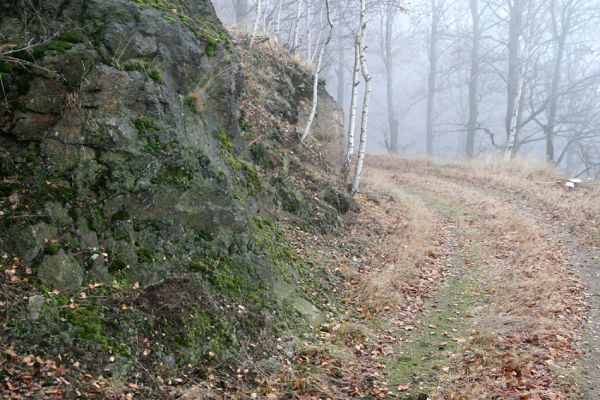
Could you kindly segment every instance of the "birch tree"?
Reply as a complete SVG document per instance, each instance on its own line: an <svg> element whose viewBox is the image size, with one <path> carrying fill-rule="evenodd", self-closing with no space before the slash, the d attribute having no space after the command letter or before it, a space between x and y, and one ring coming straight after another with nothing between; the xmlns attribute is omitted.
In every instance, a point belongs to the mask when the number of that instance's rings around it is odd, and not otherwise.
<svg viewBox="0 0 600 400"><path fill-rule="evenodd" d="M429 51L428 50L429 62L428 82L427 101L426 128L426 152L428 156L433 156L433 130L434 110L437 85L438 64L439 58L438 48L439 42L439 33L443 2L445 0L431 0L431 24L428 41Z"/></svg>
<svg viewBox="0 0 600 400"><path fill-rule="evenodd" d="M283 0L278 0L277 3L276 7L275 24L275 29L273 35L275 42L278 43L279 41L279 37L281 26L281 16L282 12Z"/></svg>
<svg viewBox="0 0 600 400"><path fill-rule="evenodd" d="M523 64L520 53L521 47L521 41L523 26L523 17L525 2L528 0L513 0L509 5L509 13L510 17L509 22L508 59L507 93L506 124L506 133L507 137L504 158L511 159L516 144L517 132L518 116L524 81L522 70Z"/></svg>
<svg viewBox="0 0 600 400"><path fill-rule="evenodd" d="M466 147L466 155L470 158L474 157L475 153L475 138L479 115L479 105L478 94L480 67L480 57L481 35L480 21L479 0L470 0L470 10L472 22L472 41L471 56L470 75L468 89L469 115L467 128Z"/></svg>
<svg viewBox="0 0 600 400"><path fill-rule="evenodd" d="M312 31L311 27L312 17L312 0L306 0L306 9L305 24L306 32L305 30L306 36L306 59L310 61L312 50L311 51L312 42L312 37L311 35Z"/></svg>
<svg viewBox="0 0 600 400"><path fill-rule="evenodd" d="M371 90L371 81L372 77L369 72L366 55L366 46L365 46L367 27L366 14L366 0L361 0L360 5L360 15L358 48L360 63L360 67L365 85L362 115L361 122L361 127L360 140L355 171L352 184L352 194L358 193L366 148L368 128L369 105Z"/></svg>
<svg viewBox="0 0 600 400"><path fill-rule="evenodd" d="M327 17L327 22L329 27L327 37L321 45L315 68L315 71L313 83L313 97L311 110L307 120L303 134L301 136L300 140L304 143L309 136L311 127L315 116L318 104L318 93L319 79L322 66L324 53L333 35L334 26L331 15L330 0L325 0L326 13Z"/></svg>
<svg viewBox="0 0 600 400"><path fill-rule="evenodd" d="M342 27L340 26L337 30L337 44L338 56L336 72L337 88L337 101L343 108L345 104L346 88L346 62L345 58L346 54L345 44Z"/></svg>
<svg viewBox="0 0 600 400"><path fill-rule="evenodd" d="M349 123L347 141L347 146L344 163L342 171L344 176L345 181L347 181L349 176L351 164L352 164L354 153L354 144L356 125L356 118L358 94L360 67L360 28L358 33L355 38L354 49L354 62L352 78L352 88L350 106Z"/></svg>
<svg viewBox="0 0 600 400"><path fill-rule="evenodd" d="M296 13L294 23L294 30L292 42L292 51L296 52L298 50L299 42L300 23L301 19L301 15L302 7L301 9L302 1L303 0L296 0Z"/></svg>
<svg viewBox="0 0 600 400"><path fill-rule="evenodd" d="M256 14L254 22L251 36L249 45L251 48L255 39L260 22L262 14L262 0L257 0L256 7Z"/></svg>
<svg viewBox="0 0 600 400"><path fill-rule="evenodd" d="M316 41L316 45L313 52L309 55L309 58L310 62L314 64L317 57L319 53L320 49L319 42L320 44L323 32L323 24L324 26L323 17L323 7L322 7L319 13L319 22L318 35Z"/></svg>

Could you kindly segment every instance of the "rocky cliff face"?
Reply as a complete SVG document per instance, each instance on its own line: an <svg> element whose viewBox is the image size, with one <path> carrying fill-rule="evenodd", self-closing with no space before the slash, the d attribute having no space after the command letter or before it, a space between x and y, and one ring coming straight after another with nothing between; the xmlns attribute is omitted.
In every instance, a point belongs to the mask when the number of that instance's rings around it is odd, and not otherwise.
<svg viewBox="0 0 600 400"><path fill-rule="evenodd" d="M224 359L265 335L319 315L295 284L306 267L289 246L276 220L281 213L305 222L326 221L321 227L334 230L339 221L336 210L325 203L338 207L342 197L331 184L314 182L309 188L293 178L322 169L315 165L309 173L292 150L294 124L302 117L311 77L297 65L287 66L277 78L285 86L249 79L264 89L264 112L279 113L278 107L268 109L269 97L286 100L283 120L278 114L262 125L249 105L240 113L240 105L255 94L245 83L244 66L252 65L252 59L242 59L229 34L222 28L209 1L117 0L43 0L26 2L7 0L0 11L0 69L3 99L0 112L0 268L6 272L7 284L20 295L0 295L3 305L13 309L1 333L14 347L47 354L75 354L81 372L103 371L127 377L134 373L136 363L144 363L150 371L201 362L203 372L214 359ZM325 100L318 123L331 151L341 136L324 133L337 124L328 117L339 109L331 100ZM151 350L137 341L141 336L156 343Z"/></svg>
<svg viewBox="0 0 600 400"><path fill-rule="evenodd" d="M168 263L186 264L199 256L215 253L221 255L248 245L248 238L241 234L252 223L245 208L254 206L235 200L252 196L251 178L234 172L228 162L239 146L238 99L243 78L229 37L215 19L208 2L194 2L194 8L164 9L162 2L104 1L39 2L36 14L19 17L21 2L3 12L2 31L8 40L29 35L34 38L52 37L30 50L14 54L20 61L3 61L4 86L10 102L2 113L2 176L27 176L32 179L26 183L20 207L29 202L45 216L15 218L24 213L19 207L3 218L14 222L7 232L8 248L29 264L41 254L44 239L60 239L61 247L68 242L75 248L104 248L110 255L107 260L97 259L90 272L102 276L127 266L137 271L142 286L153 284L164 278ZM76 260L63 251L49 259L60 257L68 265ZM8 193L19 188L9 186L2 191Z"/></svg>

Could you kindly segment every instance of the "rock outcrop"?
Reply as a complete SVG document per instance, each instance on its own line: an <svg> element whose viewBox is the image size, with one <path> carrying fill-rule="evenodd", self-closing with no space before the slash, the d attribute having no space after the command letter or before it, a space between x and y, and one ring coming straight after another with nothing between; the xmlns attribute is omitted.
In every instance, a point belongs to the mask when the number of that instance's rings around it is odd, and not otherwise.
<svg viewBox="0 0 600 400"><path fill-rule="evenodd" d="M307 268L289 245L276 220L281 212L306 223L320 221L316 229L336 229L340 219L330 200L343 194L315 178L308 188L287 177L307 170L291 149L296 144L293 126L301 120L311 76L299 66L286 64L277 84L262 83L266 96L286 100L280 117L278 108L259 107L271 115L267 125L257 122L251 106L239 111L255 88L245 88L244 66L254 61L235 50L235 41L218 22L210 1L114 0L42 0L26 3L7 0L0 11L0 69L3 101L0 110L0 243L1 267L12 270L12 284L19 285L36 301L13 304L16 318L24 315L28 323L5 326L4 337L28 338L12 345L59 354L76 354L81 371L107 370L127 378L146 351L134 339L141 336L156 343L147 362L148 371L162 365L181 366L202 361L203 368L238 351L263 351L247 344L298 323L318 320L319 312L298 287L299 271ZM329 147L330 160L339 157L339 109L324 91L316 135ZM94 355L105 351L121 355L99 362ZM81 293L75 305L73 296Z"/></svg>
<svg viewBox="0 0 600 400"><path fill-rule="evenodd" d="M1 30L7 41L18 38L40 44L14 55L18 59L2 61L4 87L10 101L2 111L0 130L2 173L3 177L26 176L30 181L20 188L4 185L3 194L12 194L13 189L22 199L20 206L35 207L41 214L20 222L21 207L3 219L14 222L8 230L17 234L33 222L50 220L52 225L62 230L53 237L42 237L33 227L26 237L9 234L4 239L8 250L29 261L36 257L44 257L40 240L56 239L70 251L80 248L105 248L108 254L106 267L112 271L143 264L145 269L162 269L164 259L180 264L210 253L227 254L232 247L244 248L249 238L243 234L251 224L250 212L235 198L234 191L240 197L250 197L226 159L239 145L238 98L243 80L235 53L231 51L231 40L216 19L209 1L196 1L191 8L183 1L177 9L167 9L157 1L102 0L98 1L40 1L35 12L21 18L21 1L2 11ZM23 247L23 242L37 244Z"/></svg>

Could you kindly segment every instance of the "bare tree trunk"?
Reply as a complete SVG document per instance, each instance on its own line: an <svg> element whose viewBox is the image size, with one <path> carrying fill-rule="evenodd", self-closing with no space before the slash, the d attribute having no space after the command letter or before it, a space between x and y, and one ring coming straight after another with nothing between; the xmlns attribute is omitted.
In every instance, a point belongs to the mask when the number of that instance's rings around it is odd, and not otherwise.
<svg viewBox="0 0 600 400"><path fill-rule="evenodd" d="M361 125L360 143L352 186L352 193L354 194L358 192L366 148L368 128L369 104L371 89L371 80L372 78L368 70L365 44L367 27L366 22L366 0L361 0L361 7L359 35L360 35L359 45L360 63L360 67L365 83L365 89L362 114Z"/></svg>
<svg viewBox="0 0 600 400"><path fill-rule="evenodd" d="M509 57L509 66L507 82L507 108L505 121L506 125L507 145L506 144L505 158L510 158L512 151L514 147L517 133L517 122L520 98L522 89L520 73L521 66L520 51L520 44L522 32L522 23L524 3L525 0L514 0L513 4L509 4L510 10L509 33L508 51Z"/></svg>
<svg viewBox="0 0 600 400"><path fill-rule="evenodd" d="M319 16L319 32L315 43L316 43L314 51L310 56L310 62L314 64L315 63L315 59L319 53L319 44L321 41L321 39L323 31L323 8L321 8Z"/></svg>
<svg viewBox="0 0 600 400"><path fill-rule="evenodd" d="M237 27L242 30L246 30L247 26L247 22L246 20L248 16L248 0L237 0L235 5L235 9L236 23Z"/></svg>
<svg viewBox="0 0 600 400"><path fill-rule="evenodd" d="M342 34L342 29L338 29L338 56L337 81L337 101L341 106L343 108L345 104L345 55L344 42Z"/></svg>
<svg viewBox="0 0 600 400"><path fill-rule="evenodd" d="M264 11L262 11L261 19L262 21L262 27L261 31L264 32L268 32L267 17L268 19L269 0L260 0L263 2L262 7L263 9L264 7Z"/></svg>
<svg viewBox="0 0 600 400"><path fill-rule="evenodd" d="M292 43L293 46L292 49L296 53L298 48L299 32L300 28L301 10L301 4L302 0L296 0L296 13L294 29L294 33Z"/></svg>
<svg viewBox="0 0 600 400"><path fill-rule="evenodd" d="M506 149L504 155L504 160L510 160L515 156L517 147L517 139L518 131L519 115L522 104L521 103L524 84L525 79L523 74L519 74L518 79L517 86L515 94L515 99L513 103L513 108L510 117L510 123L507 141Z"/></svg>
<svg viewBox="0 0 600 400"><path fill-rule="evenodd" d="M274 37L275 42L278 44L281 25L281 18L282 4L283 0L278 0L276 13L276 17L275 30L273 35Z"/></svg>
<svg viewBox="0 0 600 400"><path fill-rule="evenodd" d="M256 14L253 26L253 28L249 45L251 48L255 39L258 28L258 27L260 23L262 12L262 0L257 0L256 7Z"/></svg>
<svg viewBox="0 0 600 400"><path fill-rule="evenodd" d="M427 155L432 156L433 154L433 123L435 99L437 86L437 67L439 54L438 53L439 27L441 16L441 0L431 0L432 14L431 20L432 24L429 41L429 64L428 87L427 107L426 126L426 149Z"/></svg>
<svg viewBox="0 0 600 400"><path fill-rule="evenodd" d="M551 0L552 32L553 40L556 46L552 79L548 104L548 119L544 130L546 137L546 159L551 163L555 163L555 134L559 102L559 91L562 79L562 68L567 40L570 31L574 0L568 0L561 11L561 15L557 18L556 11L556 0Z"/></svg>
<svg viewBox="0 0 600 400"><path fill-rule="evenodd" d="M312 0L306 0L307 3L305 23L306 25L306 60L310 60L310 58L312 51L312 39L311 35L312 29L311 30L312 10Z"/></svg>
<svg viewBox="0 0 600 400"><path fill-rule="evenodd" d="M300 139L304 144L309 135L312 124L316 113L318 102L318 87L323 58L325 51L333 35L333 30L334 26L331 17L329 0L325 0L327 16L327 20L329 27L328 35L325 41L321 46L316 64L313 85L313 92L312 107L303 133Z"/></svg>
<svg viewBox="0 0 600 400"><path fill-rule="evenodd" d="M576 157L575 150L573 146L569 146L569 147L566 151L566 169L567 175L571 175L571 176L575 173L576 165Z"/></svg>
<svg viewBox="0 0 600 400"><path fill-rule="evenodd" d="M472 19L472 39L471 64L469 86L469 118L467 127L466 150L467 157L472 158L475 154L475 137L478 120L478 92L480 68L480 58L479 60L481 33L480 29L479 0L470 0L470 8Z"/></svg>
<svg viewBox="0 0 600 400"><path fill-rule="evenodd" d="M387 7L385 17L384 53L386 73L386 78L387 108L389 135L390 143L386 144L390 153L394 154L398 154L398 122L395 117L394 92L393 49L392 51L393 32L395 13L394 4L390 3Z"/></svg>
<svg viewBox="0 0 600 400"><path fill-rule="evenodd" d="M351 166L354 153L354 143L356 124L356 117L360 66L360 50L359 33L355 39L355 52L352 82L352 88L348 131L347 146L344 165L342 170L345 181L348 181Z"/></svg>

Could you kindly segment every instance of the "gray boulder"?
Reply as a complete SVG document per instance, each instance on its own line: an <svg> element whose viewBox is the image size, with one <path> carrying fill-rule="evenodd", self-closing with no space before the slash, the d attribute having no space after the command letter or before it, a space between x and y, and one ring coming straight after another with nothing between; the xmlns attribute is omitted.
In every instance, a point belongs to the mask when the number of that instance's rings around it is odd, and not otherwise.
<svg viewBox="0 0 600 400"><path fill-rule="evenodd" d="M82 287L83 282L84 272L76 259L61 250L56 255L48 255L44 257L40 266L38 275L41 281L48 287L52 289L56 289L62 291L72 292L77 290Z"/></svg>

